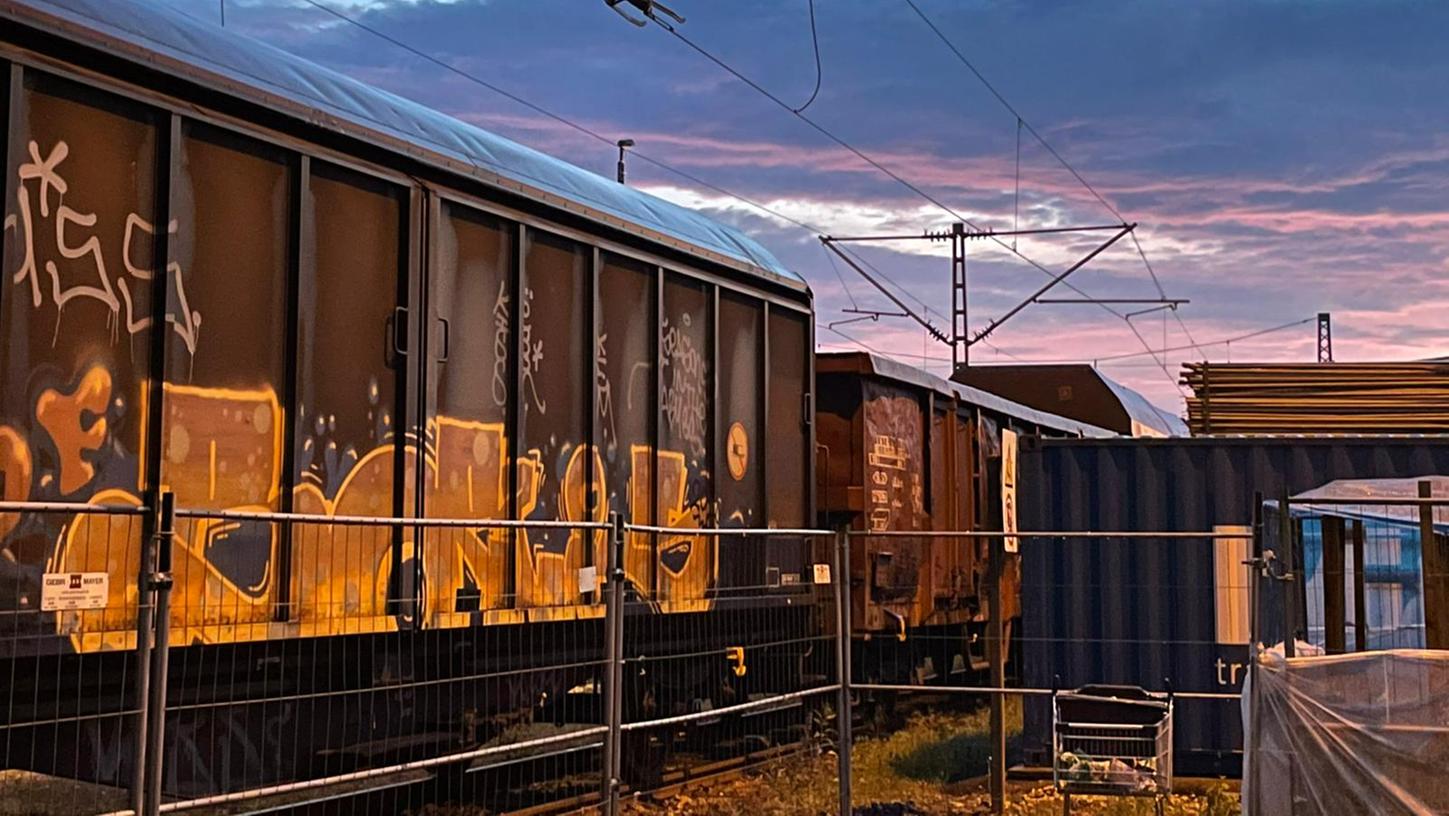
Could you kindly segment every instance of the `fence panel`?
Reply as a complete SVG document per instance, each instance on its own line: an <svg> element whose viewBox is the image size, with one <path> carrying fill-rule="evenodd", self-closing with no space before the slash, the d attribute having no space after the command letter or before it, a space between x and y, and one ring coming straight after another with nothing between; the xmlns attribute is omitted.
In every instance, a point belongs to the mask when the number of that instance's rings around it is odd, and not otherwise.
<svg viewBox="0 0 1449 816"><path fill-rule="evenodd" d="M1243 544L1243 531L1014 533L1024 553L1089 548L1101 570L1051 580L1094 584L1103 597L1070 632L1021 629L1017 576L999 533L831 533L820 530L687 529L622 524L384 518L172 509L165 495L156 514L138 507L0 506L21 529L62 542L43 575L13 574L0 640L8 681L2 722L6 812L35 812L46 795L58 797L57 812L214 812L334 802L345 812L391 813L450 803L494 811L612 806L613 797L668 793L682 785L784 758L829 770L831 745L856 744L839 755L839 787L828 772L794 793L827 809L887 800L892 789L877 778L884 750L893 771L970 776L1032 757L997 742L1037 705L1049 712L1054 688L1118 682L1165 690L1124 669L1117 653L1218 643L1210 634L1244 629L1249 556L1274 547L1289 566L1300 534L1288 523L1286 547L1265 530L1258 548ZM1229 609L1185 609L1160 622L1136 620L1198 577L1163 568L1161 583L1131 585L1110 579L1122 563L1146 557L1169 566L1178 547L1223 548L1216 590ZM1237 707L1236 693L1198 680L1203 668L1167 663L1177 704ZM1259 617L1285 603L1284 632L1308 626L1293 581L1259 582ZM1057 667L1057 683L1023 683L1019 669L1036 660ZM271 553L252 575L226 559L239 551ZM86 601L90 573L106 576L102 600ZM954 766L943 770L926 756L942 753ZM67 584L46 596L46 574ZM922 723L931 738L909 743Z"/></svg>
<svg viewBox="0 0 1449 816"><path fill-rule="evenodd" d="M1405 738L1432 755L1443 729L1417 722L1432 671L1419 672L1418 657L1449 646L1449 611L1449 499L1430 496L1431 483L1408 480L1370 480L1356 484L1332 485L1294 497L1283 496L1263 502L1262 565L1258 572L1256 613L1258 651L1249 701L1248 766L1244 768L1247 813L1329 813L1351 800L1359 808L1442 800L1436 775L1427 774L1412 755L1382 747ZM1325 766L1344 784L1337 800L1322 795Z"/></svg>
<svg viewBox="0 0 1449 816"><path fill-rule="evenodd" d="M851 691L857 698L856 720L865 728L853 754L853 805L890 804L929 794L947 798L943 784L981 784L980 797L995 793L999 806L1006 795L1004 779L981 778L1019 764L1046 775L1069 753L1074 764L1063 781L1111 764L1111 757L1094 758L1057 750L1054 693L1090 686L1130 686L1144 689L1177 719L1185 708L1190 726L1204 717L1236 721L1245 661L1214 660L1222 648L1247 650L1252 530L1236 529L1212 531L915 532L851 532ZM1081 606L1066 628L1022 627L1022 597L1060 593L1082 598L1089 593L1097 599ZM1094 567L1084 572L1032 569L1033 585L1019 585L1018 557L1068 563L1058 556L1066 549ZM1133 781L1170 781L1171 754L1131 759ZM1222 569L1194 575L1174 568L1178 552L1188 547L1205 552L1206 563ZM1202 731L1163 722L1158 747L1189 744ZM1174 606L1172 598L1188 598L1205 580L1217 603ZM1119 576L1143 573L1131 564L1150 560L1154 580L1122 581ZM961 575L922 577L940 563L955 565ZM1005 553L1004 540L1017 541L1021 554ZM1107 689L1087 692L1116 698L1128 692ZM938 558L943 545L961 550L952 557ZM934 590L941 586L961 588L948 594Z"/></svg>
<svg viewBox="0 0 1449 816"><path fill-rule="evenodd" d="M179 514L171 607L160 811L228 812L230 808L336 801L342 813L396 813L430 804L461 803L491 812L598 799L603 734L604 606L594 551L602 552L607 524L367 518L184 510ZM227 547L264 547L273 553L268 578L277 588L263 603L213 570ZM207 558L180 558L184 550Z"/></svg>
<svg viewBox="0 0 1449 816"><path fill-rule="evenodd" d="M0 750L0 813L47 814L97 813L133 806L137 790L149 674L148 641L138 638L138 630L147 632L155 603L152 594L136 592L138 574L151 571L143 556L155 556L146 534L152 523L147 509L130 504L113 506L5 502L0 508L0 524L6 532L6 546L0 554Z"/></svg>
<svg viewBox="0 0 1449 816"><path fill-rule="evenodd" d="M835 536L822 530L704 530L628 525L625 546L660 553L654 573L630 574L622 610L621 781L625 795L662 794L685 784L761 763L820 750L833 736L838 702L836 632Z"/></svg>

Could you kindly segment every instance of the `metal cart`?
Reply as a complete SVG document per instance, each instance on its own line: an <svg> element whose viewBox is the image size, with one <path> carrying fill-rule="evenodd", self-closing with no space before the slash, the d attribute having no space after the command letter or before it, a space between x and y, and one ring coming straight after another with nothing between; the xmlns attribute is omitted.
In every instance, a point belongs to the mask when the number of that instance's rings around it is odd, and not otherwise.
<svg viewBox="0 0 1449 816"><path fill-rule="evenodd" d="M1171 692L1153 693L1134 686L1087 685L1072 691L1053 691L1053 783L1063 795L1063 815L1070 814L1072 795L1153 797L1157 816L1162 816L1165 796L1170 793L1172 784L1172 734L1173 700Z"/></svg>

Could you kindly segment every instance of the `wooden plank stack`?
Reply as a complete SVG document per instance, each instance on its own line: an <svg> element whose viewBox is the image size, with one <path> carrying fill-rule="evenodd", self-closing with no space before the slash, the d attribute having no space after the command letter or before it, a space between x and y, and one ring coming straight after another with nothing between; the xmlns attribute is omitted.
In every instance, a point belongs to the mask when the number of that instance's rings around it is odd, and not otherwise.
<svg viewBox="0 0 1449 816"><path fill-rule="evenodd" d="M1217 434L1247 435L1256 434L1449 434L1449 361L1389 363L1260 364L1186 363L1180 381L1195 393L1187 399L1189 427L1194 435Z"/></svg>

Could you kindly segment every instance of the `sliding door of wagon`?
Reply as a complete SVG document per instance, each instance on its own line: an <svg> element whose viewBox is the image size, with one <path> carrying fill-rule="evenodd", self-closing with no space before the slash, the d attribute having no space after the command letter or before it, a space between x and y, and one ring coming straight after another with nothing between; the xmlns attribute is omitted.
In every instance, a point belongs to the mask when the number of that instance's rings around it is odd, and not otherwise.
<svg viewBox="0 0 1449 816"><path fill-rule="evenodd" d="M538 230L524 230L520 295L515 309L518 356L515 383L519 447L518 517L542 521L580 522L599 518L604 511L588 487L602 467L592 443L590 406L593 382L590 284L594 250L581 244ZM594 566L593 535L577 529L535 527L517 534L517 602L535 621L575 615L580 604L597 598L596 581L588 581L586 566Z"/></svg>
<svg viewBox="0 0 1449 816"><path fill-rule="evenodd" d="M165 381L162 388L161 485L175 493L178 507L196 510L283 511L286 423L289 278L294 252L295 195L299 163L295 154L195 121L182 124L174 168L171 264L168 268ZM178 519L179 545L173 555L172 631L187 643L262 639L286 596L280 552L287 531L272 523L219 523L213 519Z"/></svg>
<svg viewBox="0 0 1449 816"><path fill-rule="evenodd" d="M658 281L658 269L606 252L598 275L595 404L596 438L603 461L603 486L600 492L606 501L606 511L620 513L629 523L645 525L656 524L652 499L657 395L655 361ZM631 532L626 535L624 567L627 580L642 597L652 597L657 560L654 555L655 535Z"/></svg>
<svg viewBox="0 0 1449 816"><path fill-rule="evenodd" d="M810 357L812 353L810 328L805 314L771 305L767 319L768 367L766 405L767 443L764 447L766 474L766 511L769 526L796 528L808 525L812 516L810 489L812 441L807 417L814 413L807 404L807 395L812 393ZM778 570L782 584L798 582L809 564L810 548L797 539L773 538L769 544L769 567Z"/></svg>
<svg viewBox="0 0 1449 816"><path fill-rule="evenodd" d="M656 462L656 511L660 526L685 529L714 527L712 509L715 481L713 468L715 399L712 337L713 287L666 271L663 279L659 339L659 438ZM664 534L659 541L659 580L656 588L667 611L692 611L703 607L708 588L714 580L716 548L712 537L689 533Z"/></svg>
<svg viewBox="0 0 1449 816"><path fill-rule="evenodd" d="M0 492L5 500L82 502L136 506L142 503L151 463L145 457L146 394L154 339L151 290L156 265L154 234L158 220L159 159L165 139L164 119L140 105L26 68L20 83L10 82L8 144L4 188L4 259L0 290ZM75 649L127 648L134 641L136 604L132 588L139 568L140 522L135 517L36 513L0 515L0 643L49 649L54 644L39 635L69 633ZM41 613L43 572L109 572L109 597L104 609Z"/></svg>
<svg viewBox="0 0 1449 816"><path fill-rule="evenodd" d="M293 507L299 513L387 517L403 515L415 450L408 442L408 421L401 402L399 385L410 343L404 253L408 208L407 189L357 172L314 160L304 181L300 271L297 301L296 404L293 416ZM335 634L386 630L397 627L396 615L411 615L410 606L394 603L414 592L401 529L387 526L308 525L295 529L291 544L292 608L304 634Z"/></svg>
<svg viewBox="0 0 1449 816"><path fill-rule="evenodd" d="M765 526L764 501L764 310L762 301L721 289L719 300L719 365L718 388L719 432L716 437L722 463L718 470L719 527L757 528ZM717 598L749 598L766 584L766 540L757 536L721 537Z"/></svg>
<svg viewBox="0 0 1449 816"><path fill-rule="evenodd" d="M507 519L514 513L510 470L517 455L508 419L515 372L513 365L514 275L518 226L464 205L444 200L435 204L430 217L432 242L428 275L429 323L424 334L429 347L423 373L427 401L424 408L427 457L422 477L423 515L429 518ZM429 626L454 626L467 624L475 612L511 607L508 547L512 546L513 531L472 528L424 529L422 555L426 578L425 620Z"/></svg>

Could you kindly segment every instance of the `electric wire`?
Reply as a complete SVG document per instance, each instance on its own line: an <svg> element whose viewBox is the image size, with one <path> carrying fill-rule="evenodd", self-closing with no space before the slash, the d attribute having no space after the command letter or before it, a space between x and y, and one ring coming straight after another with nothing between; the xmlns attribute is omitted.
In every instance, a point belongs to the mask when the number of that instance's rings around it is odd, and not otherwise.
<svg viewBox="0 0 1449 816"><path fill-rule="evenodd" d="M820 92L822 79L822 70L818 34L816 25L815 4L814 0L808 0L810 25L816 72L816 78L814 88L808 100L793 112L799 114L812 105Z"/></svg>
<svg viewBox="0 0 1449 816"><path fill-rule="evenodd" d="M614 146L614 140L588 127L547 109L469 72L465 71L316 0L304 0L307 4L447 71L604 144ZM815 236L831 232L800 220L744 195L734 192L651 156L636 148L630 152L634 158L711 191L736 200ZM916 302L929 312L946 319L943 315L917 296L901 287L863 257L849 248L841 248L852 258L877 274L880 279L889 283L895 291ZM846 292L854 309L859 307L847 285ZM842 334L868 351L880 352ZM1003 354L1011 354L988 342L988 346ZM837 275L845 285L843 274L836 267Z"/></svg>
<svg viewBox="0 0 1449 816"><path fill-rule="evenodd" d="M817 132L918 196L975 230L986 231L983 227L826 128L814 120L797 111L767 89L679 31L676 27L656 18L649 18L658 26L669 33L685 45L804 123ZM986 235L995 243L1049 277L1055 277L1056 273L1023 253L1015 246L994 235ZM1068 281L1059 283L1086 298L1091 298L1090 294ZM1122 313L1105 304L1097 303L1099 308L1126 322ZM1135 328L1128 326L1132 333L1146 350L1152 348ZM1073 169L1072 173L1104 203L1108 203ZM1040 135L1023 119L1023 126L1041 141ZM1176 378L1163 371L1175 388L1180 388ZM986 83L1004 104L1008 104L993 87ZM1111 205L1106 205L1117 217L1121 217Z"/></svg>
<svg viewBox="0 0 1449 816"><path fill-rule="evenodd" d="M903 0L934 34L982 84L1017 120L1017 196L1019 201L1020 145L1020 132L1024 128L1100 203L1119 220L1126 222L1125 216L1089 183L1083 175L1042 136L944 33L912 0ZM1132 237L1145 268L1160 295L1164 300L1167 296L1158 276L1145 254L1134 231ZM1174 311L1174 316L1190 342L1196 347L1191 333L1180 314Z"/></svg>
<svg viewBox="0 0 1449 816"><path fill-rule="evenodd" d="M834 260L832 254L824 244L820 244L820 248L830 266L835 273L841 284L844 292L850 301L852 309L859 309L859 306L850 290L845 278L842 272Z"/></svg>
<svg viewBox="0 0 1449 816"><path fill-rule="evenodd" d="M472 73L459 68L317 0L303 0L309 5L434 65L606 145L615 146L615 140L595 130L532 102ZM830 231L793 217L756 200L708 181L694 174L671 165L636 147L630 152L632 157L708 190L739 201L757 210L816 236L829 233ZM947 318L912 293L906 291L858 254L847 249L847 254L891 283L892 287L943 319Z"/></svg>
<svg viewBox="0 0 1449 816"><path fill-rule="evenodd" d="M615 141L595 130L528 100L472 73L459 68L352 16L341 12L317 0L303 0L307 4L440 68L606 145L614 146ZM983 228L828 131L707 51L661 20L653 21L715 64L855 155L945 212L978 231ZM639 160L719 194L742 202L758 210L815 235L829 234L829 231L790 216L773 208L675 167L636 148L630 154ZM1044 274L1055 275L1048 268L994 236L989 236L992 241ZM944 318L941 313L881 274L893 287L923 306L927 311ZM877 274L878 269L853 251L845 251ZM1062 285L1085 297L1092 297L1070 282L1063 280ZM1100 308L1125 321L1123 315L1105 304L1098 304ZM1016 357L992 343L983 341L985 345L1001 353Z"/></svg>

